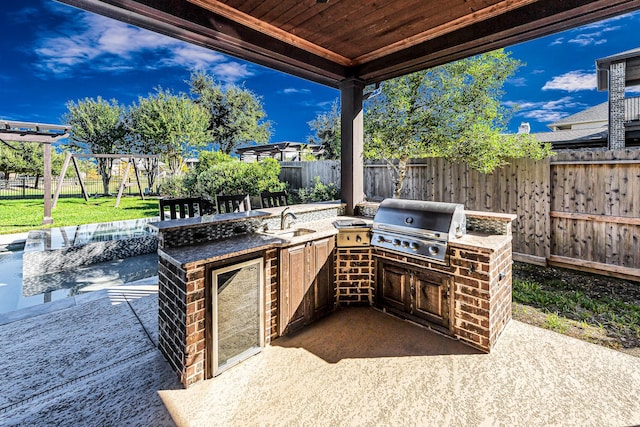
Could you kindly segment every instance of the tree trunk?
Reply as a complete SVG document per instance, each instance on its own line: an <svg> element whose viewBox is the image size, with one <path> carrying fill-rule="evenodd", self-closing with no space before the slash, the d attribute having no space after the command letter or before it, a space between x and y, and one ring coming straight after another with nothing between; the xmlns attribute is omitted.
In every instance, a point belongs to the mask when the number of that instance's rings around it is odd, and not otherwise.
<svg viewBox="0 0 640 427"><path fill-rule="evenodd" d="M401 197L404 185L404 180L406 175L406 171L408 159L402 158L398 160L398 165L391 170L390 170L392 181L394 185L394 189L393 198L399 198Z"/></svg>
<svg viewBox="0 0 640 427"><path fill-rule="evenodd" d="M102 180L103 188L103 195L110 195L110 191L109 187L111 176L111 172L113 160L108 158L98 158L98 162L99 172L101 176Z"/></svg>
<svg viewBox="0 0 640 427"><path fill-rule="evenodd" d="M153 193L153 187L155 183L156 178L158 174L158 158L149 158L145 160L146 168L146 172L148 183L150 193Z"/></svg>
<svg viewBox="0 0 640 427"><path fill-rule="evenodd" d="M38 189L39 180L39 176L40 175L36 174L35 179L34 189Z"/></svg>

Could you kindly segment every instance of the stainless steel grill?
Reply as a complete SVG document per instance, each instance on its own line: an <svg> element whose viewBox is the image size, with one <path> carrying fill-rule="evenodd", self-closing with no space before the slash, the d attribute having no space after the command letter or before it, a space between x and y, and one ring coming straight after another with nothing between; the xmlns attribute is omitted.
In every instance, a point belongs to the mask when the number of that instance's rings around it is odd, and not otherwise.
<svg viewBox="0 0 640 427"><path fill-rule="evenodd" d="M466 218L463 205L459 204L423 201L398 199L386 199L380 205L374 219L372 240L371 245L393 251L441 263L448 264L447 251L449 241L463 236L466 232Z"/></svg>

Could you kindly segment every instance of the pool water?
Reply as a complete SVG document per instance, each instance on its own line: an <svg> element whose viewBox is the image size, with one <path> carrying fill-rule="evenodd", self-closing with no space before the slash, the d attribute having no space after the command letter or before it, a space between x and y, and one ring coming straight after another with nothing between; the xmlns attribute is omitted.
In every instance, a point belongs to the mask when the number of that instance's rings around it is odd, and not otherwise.
<svg viewBox="0 0 640 427"><path fill-rule="evenodd" d="M15 244L0 252L0 314L51 302L97 290L110 290L117 287L157 276L157 235L147 225L153 218L137 220L121 221L31 231L24 246Z"/></svg>
<svg viewBox="0 0 640 427"><path fill-rule="evenodd" d="M36 277L36 283L47 283L46 289L39 290L29 286L30 277L23 284L23 251L14 251L0 252L0 313L6 313L37 305L44 304L88 292L106 289L112 289L123 284L157 276L157 253L152 253L80 267L70 270Z"/></svg>

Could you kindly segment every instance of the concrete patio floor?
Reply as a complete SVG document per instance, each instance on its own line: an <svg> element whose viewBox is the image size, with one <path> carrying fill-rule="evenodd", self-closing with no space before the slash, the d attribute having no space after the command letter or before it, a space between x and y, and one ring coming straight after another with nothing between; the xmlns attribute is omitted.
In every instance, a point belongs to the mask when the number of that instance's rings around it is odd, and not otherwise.
<svg viewBox="0 0 640 427"><path fill-rule="evenodd" d="M492 354L483 354L458 342L367 307L343 309L291 337L278 339L260 354L212 379L184 391L155 346L157 297L149 296L114 306L107 297L62 310L0 325L0 343L3 374L0 380L0 425L101 425L179 426L326 425L540 426L559 425L627 426L640 424L640 359L512 320Z"/></svg>

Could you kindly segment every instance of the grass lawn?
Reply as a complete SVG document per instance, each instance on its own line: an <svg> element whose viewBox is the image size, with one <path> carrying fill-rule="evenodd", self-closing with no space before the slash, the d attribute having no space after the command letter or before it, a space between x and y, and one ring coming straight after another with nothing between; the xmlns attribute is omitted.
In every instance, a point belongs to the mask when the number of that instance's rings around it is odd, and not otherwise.
<svg viewBox="0 0 640 427"><path fill-rule="evenodd" d="M513 298L514 302L513 313L515 319L561 333L640 356L640 283L575 271L551 267L542 267L514 262Z"/></svg>
<svg viewBox="0 0 640 427"><path fill-rule="evenodd" d="M51 211L55 222L50 225L41 225L44 208L42 200L0 200L0 234L8 234L24 232L36 229L104 222L159 216L158 200L154 198L149 198L142 200L138 197L122 197L119 208L114 207L116 198L112 197L91 198L87 203L83 198L69 198L59 199L56 208Z"/></svg>

